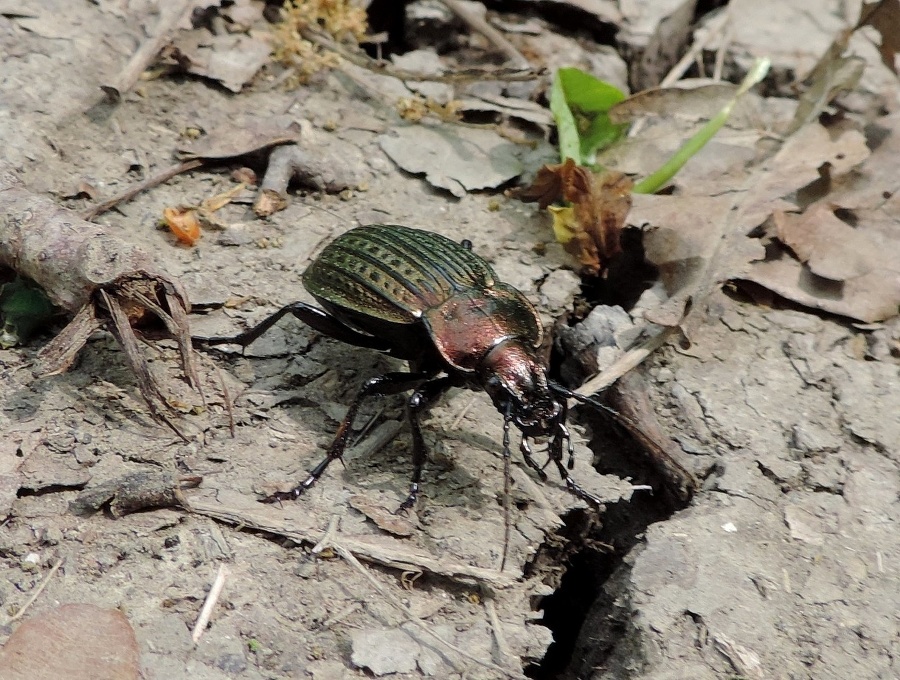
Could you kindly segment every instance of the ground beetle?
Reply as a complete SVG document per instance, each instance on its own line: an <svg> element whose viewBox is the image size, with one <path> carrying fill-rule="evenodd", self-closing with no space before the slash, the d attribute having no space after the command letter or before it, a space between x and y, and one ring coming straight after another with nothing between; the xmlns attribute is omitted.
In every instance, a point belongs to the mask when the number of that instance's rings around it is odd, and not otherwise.
<svg viewBox="0 0 900 680"><path fill-rule="evenodd" d="M508 492L510 451L509 440L510 422L522 431L521 449L525 462L546 480L543 468L534 460L528 438L549 436L549 460L555 464L568 489L583 500L599 507L600 501L577 485L568 472L573 467L573 448L566 425L567 397L592 402L548 380L546 365L537 357L543 336L542 324L533 306L519 290L499 280L489 263L471 251L471 242L457 243L436 233L395 225L370 225L352 229L328 244L302 275L304 286L324 309L301 302L289 304L249 330L235 336L203 338L204 344L250 344L288 313L325 335L353 345L379 350L408 362L410 371L384 374L367 380L350 406L325 457L293 491L275 494L266 501L296 498L315 483L330 463L343 455L355 416L364 397L413 391L406 405L412 433L413 474L409 494L399 509L411 509L418 495L426 453L419 421L422 410L452 386L485 390L504 419L503 454ZM563 464L563 446L568 450L568 464Z"/></svg>

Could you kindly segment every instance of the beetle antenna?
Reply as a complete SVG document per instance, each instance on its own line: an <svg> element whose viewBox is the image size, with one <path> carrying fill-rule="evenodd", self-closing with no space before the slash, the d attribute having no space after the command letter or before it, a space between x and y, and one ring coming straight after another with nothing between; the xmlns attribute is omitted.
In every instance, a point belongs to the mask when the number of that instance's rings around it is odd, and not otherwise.
<svg viewBox="0 0 900 680"><path fill-rule="evenodd" d="M504 415L503 438L502 450L504 470L504 484L503 499L504 521L504 539L500 569L501 573L504 569L507 557L510 537L511 533L510 500L511 473L510 464L511 459L510 444L510 425L512 418L512 405L510 404L507 408Z"/></svg>
<svg viewBox="0 0 900 680"><path fill-rule="evenodd" d="M552 381L548 381L548 385L553 392L564 397L573 399L582 404L588 405L608 414L620 423L625 424L633 428L637 431L641 431L642 427L634 420L594 398L579 394L564 387Z"/></svg>
<svg viewBox="0 0 900 680"><path fill-rule="evenodd" d="M548 381L548 385L552 391L560 396L573 399L580 403L590 405L600 410L608 413L617 417L621 415L615 410L605 404L594 398L579 394L562 386L554 381Z"/></svg>

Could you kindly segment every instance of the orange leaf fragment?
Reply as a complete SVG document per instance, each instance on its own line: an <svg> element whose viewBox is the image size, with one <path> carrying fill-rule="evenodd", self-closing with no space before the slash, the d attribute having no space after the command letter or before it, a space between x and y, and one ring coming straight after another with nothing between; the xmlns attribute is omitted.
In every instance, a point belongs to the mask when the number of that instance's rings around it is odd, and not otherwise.
<svg viewBox="0 0 900 680"><path fill-rule="evenodd" d="M200 225L195 208L177 207L179 208L168 208L164 209L163 217L168 227L180 242L184 243L189 246L194 246L199 239L201 234Z"/></svg>

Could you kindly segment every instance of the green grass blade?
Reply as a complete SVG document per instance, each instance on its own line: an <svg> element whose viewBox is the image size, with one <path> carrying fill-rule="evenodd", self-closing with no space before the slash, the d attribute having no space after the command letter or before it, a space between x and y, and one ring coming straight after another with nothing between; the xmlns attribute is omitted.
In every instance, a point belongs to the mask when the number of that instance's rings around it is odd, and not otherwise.
<svg viewBox="0 0 900 680"><path fill-rule="evenodd" d="M550 101L550 108L556 122L561 161L571 158L577 164L583 164L580 149L580 139L575 118L568 104L558 71L551 86Z"/></svg>
<svg viewBox="0 0 900 680"><path fill-rule="evenodd" d="M756 61L731 100L694 135L683 144L672 156L669 160L653 173L636 184L633 193L650 194L655 193L664 187L684 165L687 161L703 148L714 135L720 130L727 120L740 97L765 77L770 67L770 61L767 57Z"/></svg>

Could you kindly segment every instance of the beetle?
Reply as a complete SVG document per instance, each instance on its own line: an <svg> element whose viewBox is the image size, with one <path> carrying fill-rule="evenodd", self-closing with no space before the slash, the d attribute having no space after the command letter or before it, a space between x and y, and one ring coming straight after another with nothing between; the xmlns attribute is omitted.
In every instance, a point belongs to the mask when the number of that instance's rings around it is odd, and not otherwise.
<svg viewBox="0 0 900 680"><path fill-rule="evenodd" d="M234 344L249 345L287 314L292 314L316 331L349 344L378 350L408 362L409 371L388 373L366 380L352 402L323 460L293 490L270 495L264 503L296 498L313 486L331 463L343 456L358 408L368 396L396 394L412 390L405 407L412 434L413 469L409 492L397 512L413 508L418 496L427 455L420 424L420 413L452 386L486 391L504 420L503 455L507 492L509 483L510 425L514 424L522 433L520 449L526 463L545 481L544 468L533 459L529 438L549 436L548 454L571 493L599 508L601 501L580 487L571 476L574 450L566 424L568 398L595 403L549 380L546 365L538 358L544 331L536 310L519 290L499 280L491 265L472 251L471 241L459 243L432 232L396 225L370 225L353 228L329 243L301 276L304 286L322 308L302 302L289 303L257 325L237 335L197 338L207 345ZM564 465L564 446L569 460Z"/></svg>

